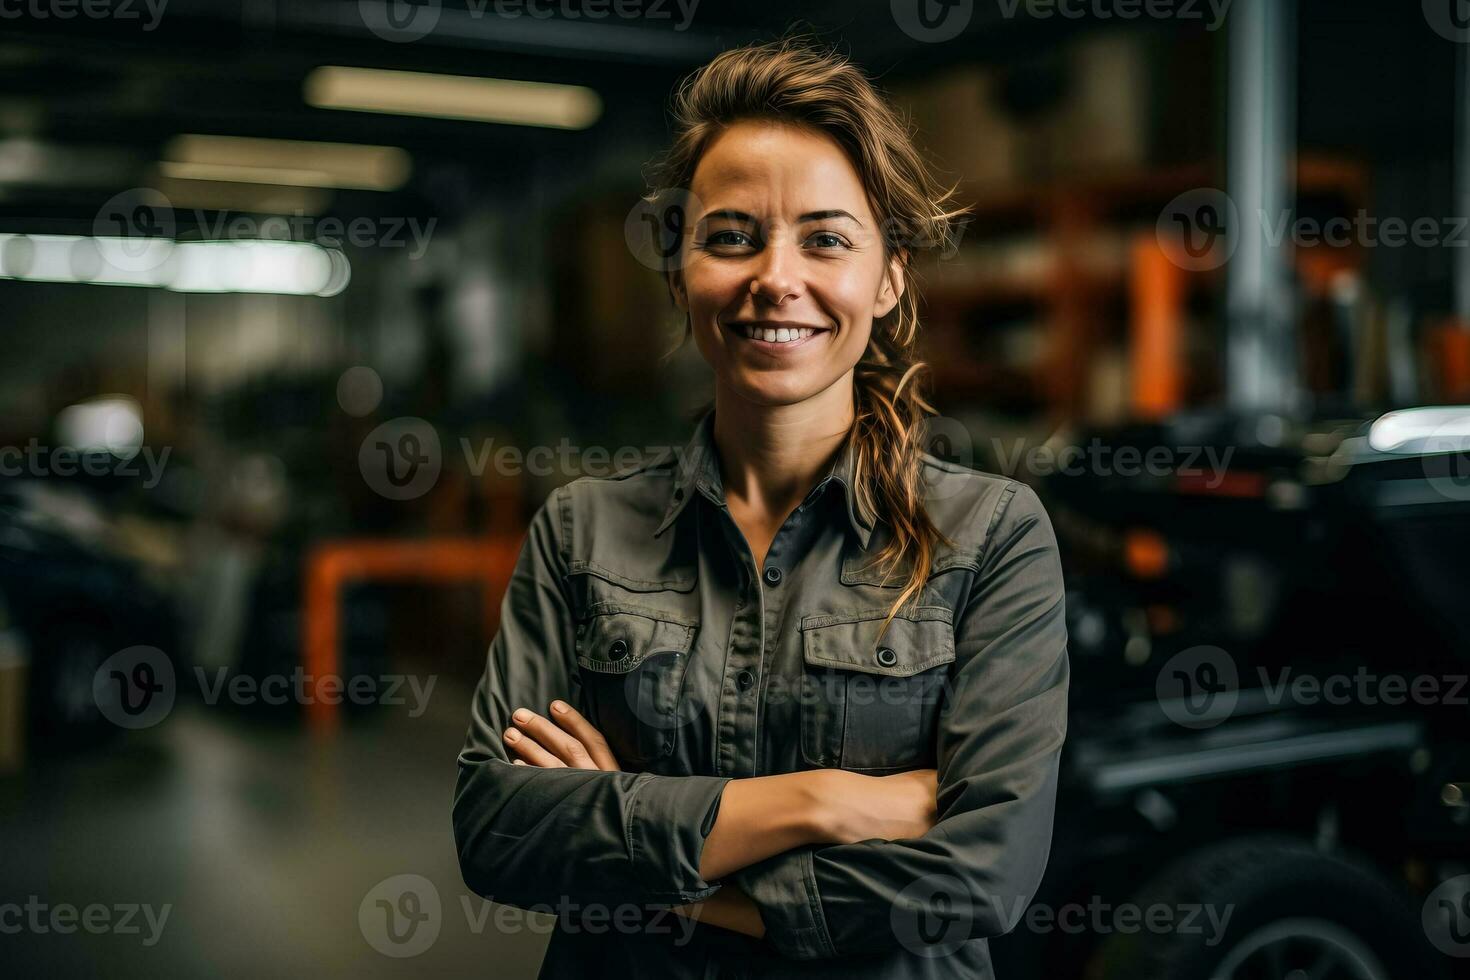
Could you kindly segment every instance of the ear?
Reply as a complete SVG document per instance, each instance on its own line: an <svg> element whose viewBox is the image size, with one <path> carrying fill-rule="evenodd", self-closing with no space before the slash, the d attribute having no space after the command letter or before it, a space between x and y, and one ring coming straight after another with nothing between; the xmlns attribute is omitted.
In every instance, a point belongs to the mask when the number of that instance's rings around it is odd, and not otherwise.
<svg viewBox="0 0 1470 980"><path fill-rule="evenodd" d="M877 319L887 315L897 304L905 289L903 271L908 259L908 249L902 248L890 258L885 268L885 273L875 303L873 317Z"/></svg>
<svg viewBox="0 0 1470 980"><path fill-rule="evenodd" d="M670 293L678 307L685 312L689 312L689 303L681 268L672 268L666 271L667 282Z"/></svg>

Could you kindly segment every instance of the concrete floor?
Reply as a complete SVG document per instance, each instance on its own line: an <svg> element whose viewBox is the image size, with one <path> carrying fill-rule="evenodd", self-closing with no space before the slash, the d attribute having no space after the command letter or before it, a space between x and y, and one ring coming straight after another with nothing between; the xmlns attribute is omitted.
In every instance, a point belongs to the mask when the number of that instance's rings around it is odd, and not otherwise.
<svg viewBox="0 0 1470 980"><path fill-rule="evenodd" d="M0 974L9 977L405 977L534 978L545 947L549 917L504 916L465 889L455 860L450 815L456 757L467 722L468 694L442 678L423 716L409 719L402 708L350 719L335 739L316 743L299 728L239 716L199 703L182 703L156 728L122 734L98 750L33 762L25 772L0 778ZM438 895L440 910L409 943L384 942L381 881L400 875L421 875ZM430 912L428 890L419 882L420 911ZM380 954L369 940L395 953L422 951L410 957Z"/></svg>

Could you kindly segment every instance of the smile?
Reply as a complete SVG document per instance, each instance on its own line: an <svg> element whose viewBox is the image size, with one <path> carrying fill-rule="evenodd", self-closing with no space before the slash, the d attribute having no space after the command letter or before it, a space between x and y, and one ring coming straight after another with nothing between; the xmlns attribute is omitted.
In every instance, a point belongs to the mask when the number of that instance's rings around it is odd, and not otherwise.
<svg viewBox="0 0 1470 980"><path fill-rule="evenodd" d="M797 325L774 327L763 327L752 324L736 323L725 323L726 327L733 335L746 341L760 349L775 351L793 350L809 343L814 336L831 332L828 329Z"/></svg>

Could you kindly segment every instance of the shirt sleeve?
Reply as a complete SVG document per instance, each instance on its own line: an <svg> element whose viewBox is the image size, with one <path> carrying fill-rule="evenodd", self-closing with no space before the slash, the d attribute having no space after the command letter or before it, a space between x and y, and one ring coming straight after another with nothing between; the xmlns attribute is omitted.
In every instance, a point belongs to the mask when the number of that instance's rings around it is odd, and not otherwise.
<svg viewBox="0 0 1470 980"><path fill-rule="evenodd" d="M902 946L929 956L944 951L932 947L1005 934L1017 923L1038 887L1049 858L1061 751L1066 733L1069 674L1062 571L1053 527L1033 489L1012 482L996 508L970 597L956 624L956 664L938 733L938 823L921 838L798 848L741 870L730 878L756 902L766 926L765 940L789 958L814 959L890 950Z"/></svg>
<svg viewBox="0 0 1470 980"><path fill-rule="evenodd" d="M452 819L461 872L467 886L484 897L521 908L554 907L571 902L667 906L705 899L718 889L698 874L704 840L716 816L726 777L667 775L513 765L501 737L515 708L526 707L545 716L552 698L581 703L575 656L574 612L567 588L561 530L569 502L565 486L554 491L534 515L501 606L500 624L490 646L485 670L472 699L468 736L460 753Z"/></svg>

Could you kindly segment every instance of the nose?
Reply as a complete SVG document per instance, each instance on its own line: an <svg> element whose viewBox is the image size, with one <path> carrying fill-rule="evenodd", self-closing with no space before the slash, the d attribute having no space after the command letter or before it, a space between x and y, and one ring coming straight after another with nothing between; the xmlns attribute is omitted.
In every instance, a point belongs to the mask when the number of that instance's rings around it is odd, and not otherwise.
<svg viewBox="0 0 1470 980"><path fill-rule="evenodd" d="M760 253L750 284L750 291L757 297L775 305L797 296L800 290L799 267L799 256L793 254L796 249L795 243L781 240L768 240ZM773 236L773 239L780 239L786 236Z"/></svg>

